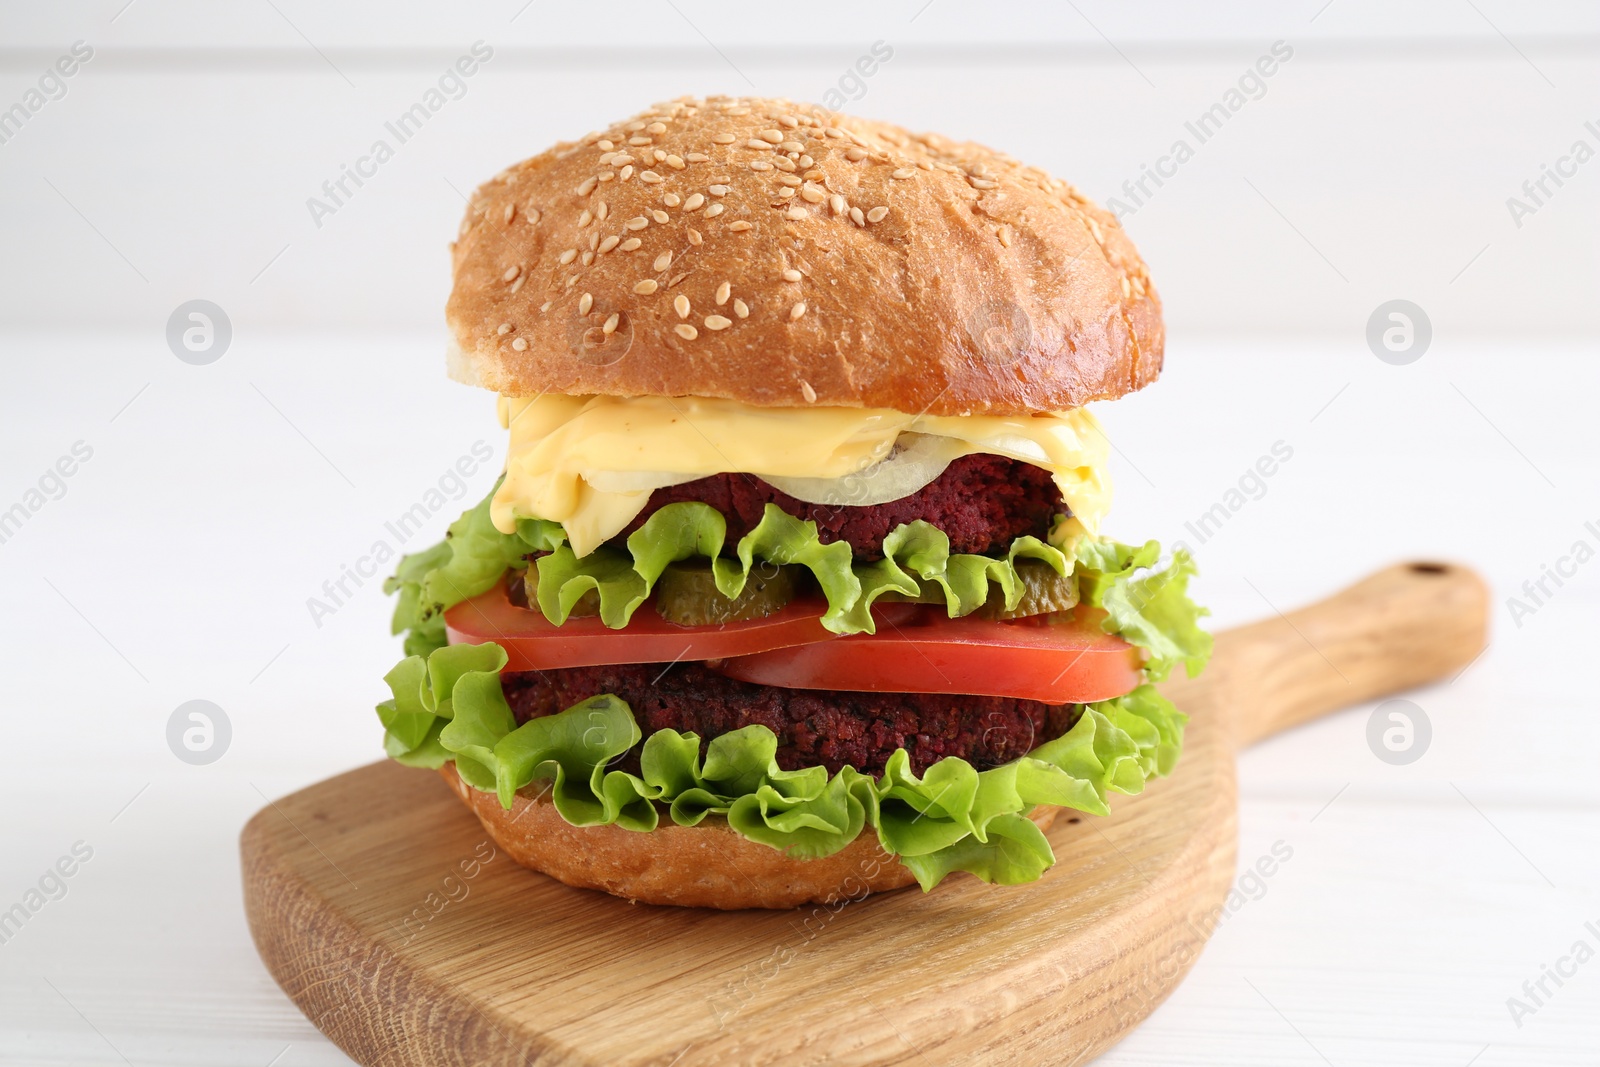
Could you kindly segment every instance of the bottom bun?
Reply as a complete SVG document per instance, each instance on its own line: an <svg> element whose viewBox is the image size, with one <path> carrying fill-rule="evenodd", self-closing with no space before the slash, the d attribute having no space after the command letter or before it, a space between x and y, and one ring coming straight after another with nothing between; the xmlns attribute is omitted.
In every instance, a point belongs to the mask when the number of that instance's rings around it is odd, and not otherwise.
<svg viewBox="0 0 1600 1067"><path fill-rule="evenodd" d="M550 800L548 790L534 795L518 792L510 809L502 808L495 794L475 790L458 777L453 763L446 763L439 771L456 794L473 811L496 844L520 865L546 874L570 886L602 890L634 902L727 909L763 908L786 909L809 903L831 904L915 884L913 873L880 847L875 834L866 831L837 853L820 859L795 859L779 849L743 838L719 816L709 816L696 827L683 827L666 820L651 832L631 831L615 825L580 827L565 822ZM1029 817L1043 829L1049 827L1059 808L1039 807Z"/></svg>

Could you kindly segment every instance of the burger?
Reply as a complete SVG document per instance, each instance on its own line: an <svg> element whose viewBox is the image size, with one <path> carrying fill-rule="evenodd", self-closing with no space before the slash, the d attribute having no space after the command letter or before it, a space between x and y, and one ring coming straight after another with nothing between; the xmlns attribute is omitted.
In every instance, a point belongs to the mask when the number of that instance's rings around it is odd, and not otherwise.
<svg viewBox="0 0 1600 1067"><path fill-rule="evenodd" d="M506 854L563 882L653 904L781 908L940 881L961 871L1000 886L1036 881L1058 860L1044 831L1060 809L1105 815L1109 793L1135 794L1178 760L1186 718L1152 687L1177 667L1198 673L1212 647L1188 592L1192 559L1107 538L1109 444L1087 406L1141 389L1160 374L1164 336L1159 301L1140 258L1114 218L1063 181L987 148L766 98L675 99L510 167L475 191L452 251L450 376L493 391L508 442L504 472L488 496L453 522L441 543L402 559L388 585L407 656L385 677L393 696L378 706L390 758L440 772Z"/></svg>

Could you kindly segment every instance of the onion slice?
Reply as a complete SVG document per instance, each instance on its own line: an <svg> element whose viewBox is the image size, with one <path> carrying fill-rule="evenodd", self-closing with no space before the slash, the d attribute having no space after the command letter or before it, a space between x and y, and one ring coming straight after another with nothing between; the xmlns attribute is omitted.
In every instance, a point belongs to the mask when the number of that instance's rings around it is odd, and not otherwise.
<svg viewBox="0 0 1600 1067"><path fill-rule="evenodd" d="M818 478L758 476L782 492L807 503L834 506L872 506L902 499L915 493L937 479L952 461L974 450L968 445L952 438L920 433L902 433L889 455L863 470L835 478Z"/></svg>

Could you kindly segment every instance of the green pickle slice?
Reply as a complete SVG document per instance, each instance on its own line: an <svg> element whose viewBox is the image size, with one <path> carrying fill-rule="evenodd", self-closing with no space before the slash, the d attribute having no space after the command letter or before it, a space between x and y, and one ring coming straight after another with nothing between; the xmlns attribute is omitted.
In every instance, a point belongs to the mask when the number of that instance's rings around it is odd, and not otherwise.
<svg viewBox="0 0 1600 1067"><path fill-rule="evenodd" d="M532 560L520 580L521 598L513 597L513 603L538 611L538 561ZM568 613L568 618L581 618L598 616L600 612L600 603L598 591L590 588L579 599Z"/></svg>
<svg viewBox="0 0 1600 1067"><path fill-rule="evenodd" d="M1079 603L1079 590L1076 572L1063 576L1043 560L1025 558L1016 560L1015 569L1023 592L1015 608L1007 610L1004 595L998 587L992 588L986 601L974 614L982 618L1005 620L1067 610Z"/></svg>
<svg viewBox="0 0 1600 1067"><path fill-rule="evenodd" d="M998 586L991 587L987 600L971 614L976 617L997 620L1008 620L1070 609L1080 601L1076 573L1062 577L1047 562L1023 557L1015 561L1015 567L1022 589L1022 594L1015 608L1007 611L1003 593ZM919 594L912 596L890 591L879 598L885 602L918 603L945 606L948 602L944 591L936 582L922 582Z"/></svg>
<svg viewBox="0 0 1600 1067"><path fill-rule="evenodd" d="M717 589L709 560L687 560L668 565L655 584L655 607L660 616L670 622L686 626L715 625L762 618L775 613L795 598L798 591L798 567L762 564L753 569L740 595L730 599Z"/></svg>

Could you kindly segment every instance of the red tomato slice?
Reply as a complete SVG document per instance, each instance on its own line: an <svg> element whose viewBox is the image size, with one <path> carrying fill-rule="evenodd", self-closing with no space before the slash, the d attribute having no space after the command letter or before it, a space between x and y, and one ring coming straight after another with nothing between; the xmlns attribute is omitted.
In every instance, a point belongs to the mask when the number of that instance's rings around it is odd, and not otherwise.
<svg viewBox="0 0 1600 1067"><path fill-rule="evenodd" d="M517 671L622 663L641 663L715 659L753 654L798 644L834 640L838 636L824 629L819 621L827 606L819 596L799 598L766 618L715 626L683 627L663 620L649 602L639 607L623 630L608 629L598 617L570 618L559 628L548 621L541 612L511 604L503 583L444 612L449 643L499 643L510 657L506 670Z"/></svg>
<svg viewBox="0 0 1600 1067"><path fill-rule="evenodd" d="M877 634L857 634L830 641L794 646L728 660L718 667L724 674L743 681L790 688L903 693L939 693L1026 698L1056 704L1102 701L1128 693L1142 682L1140 652L1120 638L1099 630L1100 612L1064 612L1010 621L993 621L966 617L950 620L942 611L925 609L909 620L880 621Z"/></svg>

